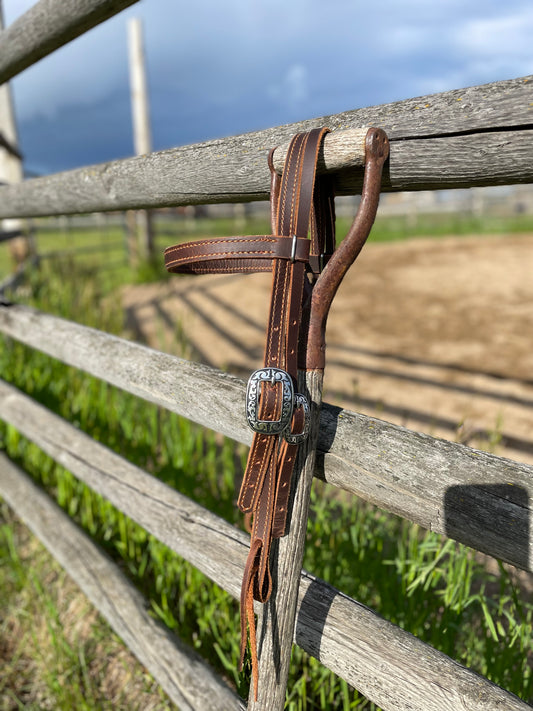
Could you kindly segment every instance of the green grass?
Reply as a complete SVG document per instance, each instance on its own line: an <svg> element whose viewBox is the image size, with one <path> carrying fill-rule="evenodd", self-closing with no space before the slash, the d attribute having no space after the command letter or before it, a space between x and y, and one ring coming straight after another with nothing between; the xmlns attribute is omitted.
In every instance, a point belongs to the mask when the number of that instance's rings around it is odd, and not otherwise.
<svg viewBox="0 0 533 711"><path fill-rule="evenodd" d="M374 242L403 240L412 237L432 237L501 234L533 231L533 215L522 214L509 216L485 215L476 216L466 213L419 214L414 216L410 215L384 216L378 213L369 240ZM235 220L231 218L200 218L196 220L194 230L191 230L190 223L180 220L158 222L159 228L173 233L177 241L187 239L196 239L204 235L220 236L236 234L270 234L270 223L268 219L255 217L247 219L244 227L235 225ZM337 227L338 239L344 238L351 224L352 218L342 216L337 218ZM167 245L172 243L173 236L158 237L158 243Z"/></svg>
<svg viewBox="0 0 533 711"><path fill-rule="evenodd" d="M492 235L533 231L533 215L498 216L474 216L466 213L444 214L420 214L415 216L415 220L410 216L383 217L378 214L368 241L378 242L402 240L411 237L432 237L480 235ZM341 218L339 226L339 234L344 235L348 228L349 219Z"/></svg>
<svg viewBox="0 0 533 711"><path fill-rule="evenodd" d="M351 497L340 495L318 481L314 483L304 567L405 629L525 699L533 701L533 604L525 599L502 564L496 574L489 573L481 560L469 549ZM234 505L236 482L241 474L246 450L186 421L4 337L0 345L0 369L2 377L107 446L234 524L241 525ZM148 599L153 612L202 655L243 694L247 694L249 670L238 674L238 605L231 597L45 455L11 427L0 423L0 446L20 465L112 556ZM114 280L86 260L48 260L33 278L25 300L39 308L120 335L123 325L120 305L111 288ZM377 708L299 649L294 648L286 707L292 711L370 709ZM49 653L46 671L41 671L41 685L51 708L67 708L66 694L71 708L106 708L98 683L82 671L85 661L65 650L73 666L68 676L64 677L65 656ZM23 590L37 590L13 543L13 521L4 517L0 547L0 596L5 611ZM46 600L41 612L56 637L61 633L60 619ZM20 655L35 656L31 638L32 618L25 619L28 644ZM12 700L18 688L0 681L0 699ZM54 678L66 679L63 685L54 684ZM89 706L81 704L83 699L92 699Z"/></svg>
<svg viewBox="0 0 533 711"><path fill-rule="evenodd" d="M130 653L55 561L8 509L7 505L0 503L0 558L2 601L0 620L0 709L23 709L37 710L45 708L86 711L126 708L135 711L169 711L173 707Z"/></svg>

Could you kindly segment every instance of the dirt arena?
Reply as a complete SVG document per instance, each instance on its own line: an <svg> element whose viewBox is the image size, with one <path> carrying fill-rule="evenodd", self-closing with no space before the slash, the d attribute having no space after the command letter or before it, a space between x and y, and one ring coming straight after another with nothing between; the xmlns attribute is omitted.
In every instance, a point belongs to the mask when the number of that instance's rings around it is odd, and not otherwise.
<svg viewBox="0 0 533 711"><path fill-rule="evenodd" d="M426 239L367 245L346 278L333 305L328 326L328 348L324 400L415 429L533 464L533 234L519 235ZM261 363L270 286L270 275L174 277L164 283L129 287L122 293L129 324L136 337L157 348L196 359L245 377ZM176 345L178 333L186 337L186 353Z"/></svg>

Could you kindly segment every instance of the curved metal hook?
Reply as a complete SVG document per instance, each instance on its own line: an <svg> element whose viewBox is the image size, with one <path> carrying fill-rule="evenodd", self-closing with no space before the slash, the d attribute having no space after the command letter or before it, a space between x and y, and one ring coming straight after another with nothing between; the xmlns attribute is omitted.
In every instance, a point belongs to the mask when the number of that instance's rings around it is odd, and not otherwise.
<svg viewBox="0 0 533 711"><path fill-rule="evenodd" d="M361 201L354 220L346 237L336 250L314 286L311 301L309 328L307 344L306 370L323 370L325 365L325 328L331 304L344 276L359 254L369 234L376 216L380 195L383 166L389 155L389 141L385 132L378 128L371 128L367 133L365 143L365 169Z"/></svg>

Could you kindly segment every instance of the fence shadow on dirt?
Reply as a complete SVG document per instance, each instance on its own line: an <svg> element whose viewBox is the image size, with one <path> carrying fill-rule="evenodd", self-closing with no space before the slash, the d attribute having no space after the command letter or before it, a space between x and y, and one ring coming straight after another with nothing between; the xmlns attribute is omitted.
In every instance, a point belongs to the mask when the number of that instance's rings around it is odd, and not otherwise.
<svg viewBox="0 0 533 711"><path fill-rule="evenodd" d="M533 457L533 440L453 417L445 402L456 397L467 398L469 402L496 409L512 406L525 416L533 418L533 380L513 377L489 370L481 371L460 363L438 362L401 353L328 341L330 356L327 367L326 398L329 402L393 421L472 446L483 448L497 446L505 454ZM175 280L175 286L163 295L139 301L126 307L126 322L137 338L157 347L146 327L149 312L167 334L179 333L179 338L184 339L186 352L195 360L210 366L221 367L226 371L243 378L260 365L264 325L247 310L245 303L237 303L221 294L220 286L242 278L238 275L228 275L216 280L216 294L209 286L203 287L197 282ZM410 397L414 388L419 393L437 390L443 391L441 411L430 408L415 407ZM366 391L366 385L378 383L389 383L390 397L375 397ZM232 356L222 362L211 345L214 338L228 346ZM241 335L244 328L258 336L255 343ZM469 380L480 376L487 387L471 385ZM184 329L179 322L184 312L191 326ZM166 345L172 347L172 335ZM365 385L359 385L363 376Z"/></svg>

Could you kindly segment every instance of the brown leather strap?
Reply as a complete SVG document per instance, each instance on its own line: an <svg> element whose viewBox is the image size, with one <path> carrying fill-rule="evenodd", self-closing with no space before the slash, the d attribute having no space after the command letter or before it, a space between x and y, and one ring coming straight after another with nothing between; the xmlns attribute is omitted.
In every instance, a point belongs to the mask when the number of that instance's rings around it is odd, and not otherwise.
<svg viewBox="0 0 533 711"><path fill-rule="evenodd" d="M250 642L252 662L252 668L254 688L254 695L257 700L258 676L257 649L255 623L253 606L254 596L254 582L259 568L258 557L260 546L259 540L255 544L252 543L245 567L244 575L241 590L241 596L240 607L241 613L240 617L241 621L241 640L247 638L247 629L249 626L250 632ZM241 643L240 654L239 669L242 669L246 650L246 646Z"/></svg>
<svg viewBox="0 0 533 711"><path fill-rule="evenodd" d="M279 259L296 261L305 263L309 262L310 241L304 237L296 239L269 235L259 235L247 237L226 237L176 245L166 249L164 255L166 269L171 272L188 273L258 272L265 271L272 271L272 259Z"/></svg>
<svg viewBox="0 0 533 711"><path fill-rule="evenodd" d="M183 273L226 273L262 271L272 271L271 299L264 357L264 369L279 369L287 373L296 391L300 340L305 340L307 318L305 305L309 303L312 282L335 248L333 193L331 181L327 176L315 179L317 158L323 138L328 129L323 128L296 135L292 139L281 179L272 168L272 151L268 159L271 170L271 219L273 234L248 237L229 237L199 241L170 247L165 252L165 264L169 271ZM269 434L255 430L237 505L244 513L253 515L250 550L246 563L241 595L241 667L244 657L249 627L255 690L257 695L257 662L253 598L264 603L273 591L269 557L272 538L285 535L292 474L298 448L298 443L286 441L278 434ZM261 391L257 414L259 420L267 423L279 420L284 406L282 386L273 378L260 380ZM304 431L305 415L302 407L295 407L289 432L298 435Z"/></svg>

